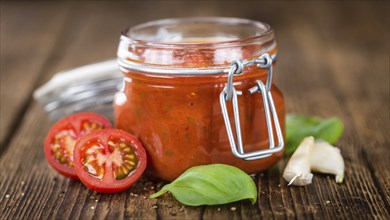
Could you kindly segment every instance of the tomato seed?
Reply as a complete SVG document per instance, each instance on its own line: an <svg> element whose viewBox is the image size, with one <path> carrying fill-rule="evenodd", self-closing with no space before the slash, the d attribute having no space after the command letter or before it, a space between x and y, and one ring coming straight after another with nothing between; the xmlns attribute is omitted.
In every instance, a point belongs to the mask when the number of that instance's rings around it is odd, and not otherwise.
<svg viewBox="0 0 390 220"><path fill-rule="evenodd" d="M132 154L128 155L124 155L123 157L129 160L132 160L136 157Z"/></svg>
<svg viewBox="0 0 390 220"><path fill-rule="evenodd" d="M99 130L103 129L104 126L102 124L89 121L86 121L82 123L82 128L85 133L87 133L93 130Z"/></svg>
<svg viewBox="0 0 390 220"><path fill-rule="evenodd" d="M134 150L130 145L125 142L115 143L114 142L114 141L109 140L114 144L108 144L112 146L111 155L110 154L111 161L117 166L113 166L114 172L114 178L119 180L122 179L126 178L135 168L136 162L137 164L136 158L137 160L135 153L134 155Z"/></svg>
<svg viewBox="0 0 390 220"><path fill-rule="evenodd" d="M130 171L131 170L125 167L126 166L121 166L122 170L123 170L124 174L128 174Z"/></svg>
<svg viewBox="0 0 390 220"><path fill-rule="evenodd" d="M123 167L130 171L133 169L133 165L132 167L128 162L124 163L123 162L122 167Z"/></svg>
<svg viewBox="0 0 390 220"><path fill-rule="evenodd" d="M123 179L127 177L127 173L120 168L117 168L114 173L114 178L118 180L119 180Z"/></svg>
<svg viewBox="0 0 390 220"><path fill-rule="evenodd" d="M61 157L56 159L59 159L60 163L64 163L63 164L67 162L67 159L64 157ZM70 165L70 164L69 163L69 165Z"/></svg>
<svg viewBox="0 0 390 220"><path fill-rule="evenodd" d="M74 131L70 129L66 129L57 133L54 137L50 146L51 150L53 153L53 155L60 163L65 164L70 167L73 167L73 150L76 139L76 135Z"/></svg>

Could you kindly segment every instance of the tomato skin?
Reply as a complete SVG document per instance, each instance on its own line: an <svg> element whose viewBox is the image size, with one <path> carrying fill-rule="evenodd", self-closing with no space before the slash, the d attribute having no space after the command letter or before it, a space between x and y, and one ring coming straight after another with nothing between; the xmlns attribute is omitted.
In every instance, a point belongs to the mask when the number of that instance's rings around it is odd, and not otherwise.
<svg viewBox="0 0 390 220"><path fill-rule="evenodd" d="M146 152L141 142L137 138L123 130L117 129L103 129L105 130L94 131L89 133L78 139L75 145L73 157L75 173L76 173L80 181L89 188L100 193L115 193L123 191L129 188L141 177L147 166L147 157ZM97 143L103 145L107 153L108 143L111 137L120 138L130 144L134 151L135 154L138 158L138 162L134 170L123 179L118 180L113 177L111 172L106 171L102 179L97 178L89 174L84 168L83 158L85 155L84 147L93 143ZM113 168L111 163L108 163L104 166L106 170ZM104 156L108 157L106 153Z"/></svg>
<svg viewBox="0 0 390 220"><path fill-rule="evenodd" d="M45 156L49 164L58 172L62 175L68 177L72 179L78 179L78 178L74 171L74 168L67 165L59 162L54 156L51 147L55 135L67 128L71 129L74 133L74 138L75 140L89 131L84 131L82 128L82 122L89 121L101 124L103 128L111 128L112 126L110 121L104 117L98 114L90 112L82 112L80 113L76 113L63 118L56 122L50 129L45 139L44 144L44 150Z"/></svg>

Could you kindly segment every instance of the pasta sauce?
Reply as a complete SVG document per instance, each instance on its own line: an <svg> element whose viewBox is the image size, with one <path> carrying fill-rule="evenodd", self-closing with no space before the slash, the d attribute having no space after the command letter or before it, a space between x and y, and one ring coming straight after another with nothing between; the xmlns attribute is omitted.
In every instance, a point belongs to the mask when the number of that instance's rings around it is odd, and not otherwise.
<svg viewBox="0 0 390 220"><path fill-rule="evenodd" d="M192 166L216 163L230 164L250 173L255 173L269 168L281 158L283 151L278 152L267 158L249 161L239 159L233 155L228 138L219 100L220 93L226 85L227 79L226 69L230 69L230 63L236 59L250 60L264 53L276 54L277 49L272 30L266 24L243 19L217 18L162 20L133 27L123 33L118 52L120 66L124 74L124 86L116 95L114 105L116 126L133 134L143 143L148 155L148 171L151 175L170 182ZM234 76L234 88L244 92L238 98L241 130L243 145L246 151L250 152L268 148L269 143L262 98L259 94L251 94L247 91L254 86L257 79L266 82L268 70L248 65L242 73ZM271 91L282 130L284 131L285 106L282 92L273 84ZM229 115L232 115L232 103L228 102Z"/></svg>

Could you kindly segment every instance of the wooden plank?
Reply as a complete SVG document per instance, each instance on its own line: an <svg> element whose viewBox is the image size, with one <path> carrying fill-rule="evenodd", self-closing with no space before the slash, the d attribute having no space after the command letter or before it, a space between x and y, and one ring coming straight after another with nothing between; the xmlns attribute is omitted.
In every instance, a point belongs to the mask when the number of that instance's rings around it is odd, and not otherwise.
<svg viewBox="0 0 390 220"><path fill-rule="evenodd" d="M329 45L329 57L332 61L331 71L339 88L338 95L346 97L342 100L351 118L352 127L356 128L355 132L361 134L356 137L360 146L357 150L358 158L368 169L367 175L374 180L366 183L373 186L378 189L371 192L370 186L366 189L376 197L384 200L384 207L378 203L373 207L380 210L384 209L390 214L390 172L388 171L390 154L388 147L390 143L388 138L390 121L388 108L383 108L384 102L390 101L389 86L389 52L388 50L389 46L388 35L389 37L388 21L379 18L384 18L386 12L381 10L386 7L386 3L382 1L382 4L375 4L369 5L361 3L356 6L357 9L353 16L348 17L351 22L359 16L366 17L359 24L359 29L348 30L354 35L360 37L349 39L345 42L337 41L332 45ZM371 10L365 10L368 6ZM355 65L355 63L361 63L361 65ZM373 209L374 213L378 210ZM380 130L384 132L377 132Z"/></svg>
<svg viewBox="0 0 390 220"><path fill-rule="evenodd" d="M379 189L373 193L385 200L388 212L390 212L390 172L388 168L390 164L389 160L390 154L388 147L390 143L389 139L390 123L388 100L390 100L389 81L389 39L389 23L382 19L385 15L384 9L386 4L370 5L374 10L360 10L362 12L358 16L370 17L371 18L360 22L360 28L354 34L361 36L352 40L346 45L334 45L331 49L329 56L334 59L332 71L337 79L338 86L343 89L342 93L347 95L351 98L345 103L353 120L353 126L359 134L358 138L361 149L359 155L367 167L374 180L373 184ZM339 77L342 73L353 80L348 83ZM351 65L353 62L364 63L361 66ZM368 5L359 5L360 9L364 9ZM382 14L377 14L373 11L384 13ZM370 32L377 33L371 36Z"/></svg>
<svg viewBox="0 0 390 220"><path fill-rule="evenodd" d="M371 25L374 18L361 15L367 5L363 5L349 14L344 10L338 10L332 7L321 6L322 10L307 10L313 12L311 17L324 20L318 22L330 26L319 31L304 21L308 15L298 15L298 19L302 20L300 27L296 32L296 38L305 43L299 48L304 50L299 53L305 56L305 67L311 67L311 69L300 69L304 72L309 72L302 81L306 84L304 98L310 97L310 93L316 95L321 94L321 98L316 100L315 97L309 98L310 105L306 106L316 108L308 111L321 115L332 113L341 116L346 124L346 132L340 143L346 162L347 178L345 183L340 187L333 187L333 183L316 185L321 193L329 191L329 204L336 204L338 213L334 213L329 217L343 216L347 218L352 212L366 218L375 217L389 218L388 196L380 193L381 190L388 190L384 182L381 187L372 184L378 180L386 182L389 177L388 173L384 167L388 167L388 161L383 158L389 158L389 152L386 148L388 141L380 146L374 146L361 139L358 133L363 132L363 129L355 129L355 123L361 121L362 118L350 118L356 114L367 115L368 111L363 110L364 106L375 109L374 115L382 115L384 122L381 127L388 131L388 123L384 120L386 112L380 105L374 106L389 98L383 95L389 81L375 82L371 79L372 75L366 74L371 64L363 61L373 57L378 58L374 65L378 68L376 75L381 79L386 73L386 61L381 58L386 54L385 50L373 50L369 52L360 47L362 39L370 39L370 42L384 43L389 31L380 27ZM336 23L343 19L348 18L345 22L349 24L358 19L363 16L365 21L359 22L359 28L351 28L348 35L339 31L345 26ZM371 82L370 91L380 89L379 94L371 94L362 99L356 99L356 95L361 91L363 82ZM379 151L384 160L377 161L374 156L368 161L364 155L372 155L373 151ZM346 205L341 202L345 196L349 198L361 198L356 202L349 200ZM367 163L374 164L372 167L378 166L378 170L368 168ZM327 17L328 11L332 11L332 18ZM369 194L363 194L357 189L365 190ZM375 37L369 36L370 31L376 33ZM371 176L370 173L379 173L382 175ZM298 99L292 103L299 103L304 101ZM363 55L362 51L368 52L367 55ZM362 38L352 38L356 35ZM319 200L313 197L312 201ZM318 3L313 7L319 7ZM354 92L348 92L351 88ZM375 14L379 17L384 15ZM318 75L313 73L323 73ZM309 196L314 195L310 192ZM346 7L351 5L343 5Z"/></svg>
<svg viewBox="0 0 390 220"><path fill-rule="evenodd" d="M0 219L20 218L47 219L122 219L126 218L163 219L296 219L372 219L389 219L389 193L388 152L389 110L382 106L389 98L388 71L385 59L388 55L388 47L368 44L374 42L389 43L385 38L388 33L383 27L389 23L380 19L388 11L381 9L384 3L379 2L352 7L351 3L333 4L325 2L319 3L298 2L278 10L280 15L276 21L278 38L281 51L275 80L285 92L288 111L325 116L339 115L346 125L346 132L339 143L346 162L346 178L344 184L336 184L332 176L315 174L312 184L306 187L288 187L281 176L287 160L281 161L276 167L256 176L259 199L258 204L250 205L246 200L222 206L194 207L183 206L168 194L158 199L148 199L149 195L161 188L163 183L144 178L127 191L113 195L98 194L89 190L79 182L64 178L51 169L45 160L42 150L42 143L51 123L36 102L30 102L7 149L0 158ZM205 3L190 3L188 10L173 10L174 4L170 2L159 4L125 3L72 3L70 10L71 16L67 17L60 38L56 40L54 51L50 53L54 58L55 63L47 64L40 77L35 79L38 85L49 79L54 72L114 56L118 40L117 31L129 23L126 18L132 18L130 23L137 23L144 18L162 17L165 9L171 8L172 16L201 13ZM272 19L272 13L268 9L279 5L269 4L262 10L263 2L246 5L228 2L229 7L236 6L234 11L237 16L248 14L255 19L261 19L262 14L256 15L255 11L264 10L265 16ZM223 15L226 8L215 2L205 13ZM161 10L153 15L144 12L150 7ZM368 65L367 58L375 57L372 67ZM348 31L342 32L344 25L350 25ZM378 13L368 12L367 7ZM381 22L371 26L372 21Z"/></svg>
<svg viewBox="0 0 390 220"><path fill-rule="evenodd" d="M53 48L58 37L67 12L67 3L61 3L55 4L51 3L43 4L39 4L24 2L5 2L1 1L1 15L0 24L1 28L0 37L1 44L0 51L1 55L0 60L1 65L0 96L0 112L1 116L0 125L0 153L2 152L20 123L21 118L31 100L31 94L40 75L44 72L47 65L53 62L52 56Z"/></svg>

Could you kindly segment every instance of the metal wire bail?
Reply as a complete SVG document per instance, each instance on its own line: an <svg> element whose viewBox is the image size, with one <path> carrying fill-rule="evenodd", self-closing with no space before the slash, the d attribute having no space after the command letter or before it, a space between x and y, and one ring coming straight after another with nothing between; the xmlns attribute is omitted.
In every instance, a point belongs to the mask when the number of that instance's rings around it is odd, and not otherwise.
<svg viewBox="0 0 390 220"><path fill-rule="evenodd" d="M227 100L225 101L230 101L232 99L233 93L233 88L234 90L233 83L233 78L234 74L240 74L243 70L243 63L239 60L234 60L231 65L231 67L228 74L228 79L226 87L226 92L225 90L226 95L225 99Z"/></svg>
<svg viewBox="0 0 390 220"><path fill-rule="evenodd" d="M229 141L233 155L241 159L248 160L254 160L268 157L275 153L280 152L284 146L284 142L276 110L270 89L272 84L272 57L267 53L261 55L261 56L250 61L244 60L245 61L235 60L232 64L232 66L229 72L227 85L220 94L220 103L225 124ZM253 152L245 153L242 141L239 113L238 96L242 94L242 91L236 90L233 84L233 76L243 71L244 66L256 65L260 68L268 68L267 81L265 85L261 80L258 80L254 83L257 84L248 91L252 94L259 92L262 97L263 102L269 141L269 148ZM227 103L232 99L234 123L236 134L236 141L233 133L227 108ZM275 126L276 135L277 135L278 144L275 148L273 125Z"/></svg>

